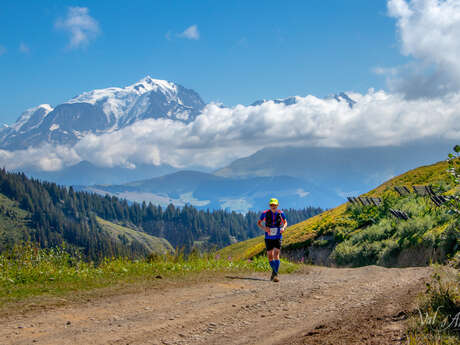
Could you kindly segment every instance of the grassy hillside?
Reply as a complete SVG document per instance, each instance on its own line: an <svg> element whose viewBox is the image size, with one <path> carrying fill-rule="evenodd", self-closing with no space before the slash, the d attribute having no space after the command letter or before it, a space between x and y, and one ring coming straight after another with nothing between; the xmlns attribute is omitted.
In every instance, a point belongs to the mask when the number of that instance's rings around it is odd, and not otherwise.
<svg viewBox="0 0 460 345"><path fill-rule="evenodd" d="M162 254L172 253L174 250L170 243L166 239L152 236L140 231L138 231L110 222L99 217L96 218L98 222L106 232L110 234L113 240L121 243L124 245L131 245L135 242L144 247L147 252Z"/></svg>
<svg viewBox="0 0 460 345"><path fill-rule="evenodd" d="M0 193L0 253L5 248L10 247L15 243L29 240L29 237L31 229L29 223L30 217L30 213L19 208L17 203Z"/></svg>
<svg viewBox="0 0 460 345"><path fill-rule="evenodd" d="M379 207L373 206L357 206L346 203L288 228L283 237L284 252L303 251L308 259L309 252L322 248L330 248L331 252L329 258L331 263L339 265L356 266L367 264L378 264L391 265L393 258L413 248L416 253L426 250L437 249L439 257L459 249L459 228L453 225L453 219L445 207L436 207L430 199L412 194L403 198L394 190L394 186L406 186L412 189L412 185L433 185L446 194L458 193L448 178L448 163L444 161L432 165L420 167L393 178L362 196L379 197L383 199L383 205ZM221 250L221 254L238 258L248 258L264 253L263 235L251 240L234 244ZM406 221L393 218L389 212L390 208L399 209L409 214L410 219Z"/></svg>
<svg viewBox="0 0 460 345"><path fill-rule="evenodd" d="M30 212L24 210L19 207L19 203L10 199L4 195L0 193L0 252L16 244L33 240L36 231L31 224L31 216ZM105 232L110 235L111 240L121 246L129 247L135 245L142 248L141 251L147 253L167 254L173 251L171 244L165 239L152 236L145 233L121 226L98 217L97 221Z"/></svg>

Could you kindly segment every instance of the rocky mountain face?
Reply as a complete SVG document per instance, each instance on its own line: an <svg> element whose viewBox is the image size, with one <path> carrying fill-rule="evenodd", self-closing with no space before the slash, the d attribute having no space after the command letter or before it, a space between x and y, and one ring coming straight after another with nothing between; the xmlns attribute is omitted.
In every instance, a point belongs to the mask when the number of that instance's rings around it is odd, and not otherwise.
<svg viewBox="0 0 460 345"><path fill-rule="evenodd" d="M117 130L127 126L139 120L164 118L186 122L192 121L202 110L205 104L199 95L194 91L168 81L154 79L148 76L134 84L123 88L113 87L86 92L73 98L66 102L55 107L45 104L26 110L12 126L5 126L0 132L0 148L10 150L16 150L47 143L66 145L73 145L83 136L90 133L100 134Z"/></svg>

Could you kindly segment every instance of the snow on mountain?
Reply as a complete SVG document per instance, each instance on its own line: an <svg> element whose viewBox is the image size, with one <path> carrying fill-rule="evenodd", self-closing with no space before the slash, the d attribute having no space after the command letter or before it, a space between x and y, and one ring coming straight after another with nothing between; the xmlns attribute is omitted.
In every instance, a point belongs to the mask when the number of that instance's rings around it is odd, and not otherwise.
<svg viewBox="0 0 460 345"><path fill-rule="evenodd" d="M342 92L338 94L334 94L326 98L333 98L337 100L339 102L343 101L347 102L350 108L352 108L356 102L356 101L352 99L349 95L344 92Z"/></svg>
<svg viewBox="0 0 460 345"><path fill-rule="evenodd" d="M267 102L272 102L276 104L283 104L287 106L294 104L295 104L302 98L297 96L291 96L293 97L281 98L283 99L263 100L258 100L252 103L251 106L257 106L263 104ZM344 92L342 92L338 94L335 94L325 97L325 99L334 99L339 102L346 101L351 109L356 102L356 101L353 100L349 95Z"/></svg>
<svg viewBox="0 0 460 345"><path fill-rule="evenodd" d="M134 84L123 88L117 87L112 87L85 92L53 108L46 104L26 110L13 125L0 130L0 148L9 150L24 149L28 147L42 144L46 142L56 144L74 144L85 135L89 133L99 134L116 130L129 125L139 120L151 118L167 118L178 121L187 122L191 121L201 112L205 105L202 99L196 92L169 81L154 79L148 76Z"/></svg>
<svg viewBox="0 0 460 345"><path fill-rule="evenodd" d="M152 91L163 95L167 103L175 102L182 104L181 100L178 96L178 88L176 84L167 81L155 79L148 76L136 83L125 88L113 87L86 92L67 101L66 104L83 103L88 103L94 105L101 105L104 113L106 114L108 120L112 117L118 120L123 117L127 117L130 112L137 116L144 113L148 108L149 102L147 97L141 97Z"/></svg>
<svg viewBox="0 0 460 345"><path fill-rule="evenodd" d="M258 100L252 103L251 106L258 106L264 103L268 102L272 102L276 104L292 105L293 104L297 103L299 97L297 96L291 96L293 97L282 98L284 99L262 100Z"/></svg>
<svg viewBox="0 0 460 345"><path fill-rule="evenodd" d="M46 115L54 109L48 104L44 104L28 109L25 111L11 128L16 131L20 131L27 123L27 128L33 128L40 124Z"/></svg>

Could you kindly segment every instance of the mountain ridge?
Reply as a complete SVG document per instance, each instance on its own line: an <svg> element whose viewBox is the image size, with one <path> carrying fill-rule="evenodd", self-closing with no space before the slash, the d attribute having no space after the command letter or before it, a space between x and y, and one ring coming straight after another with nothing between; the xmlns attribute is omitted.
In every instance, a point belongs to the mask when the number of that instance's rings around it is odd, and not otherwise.
<svg viewBox="0 0 460 345"><path fill-rule="evenodd" d="M50 143L64 145L73 145L81 138L90 133L97 134L108 133L125 127L137 121L152 118L156 119L161 118L170 119L187 123L193 120L206 105L198 94L194 91L172 82L155 79L147 76L137 82L122 88L118 87L112 87L84 92L53 108L48 104L43 104L26 110L13 125L5 127L0 130L0 148L12 150L23 149L45 143Z"/></svg>

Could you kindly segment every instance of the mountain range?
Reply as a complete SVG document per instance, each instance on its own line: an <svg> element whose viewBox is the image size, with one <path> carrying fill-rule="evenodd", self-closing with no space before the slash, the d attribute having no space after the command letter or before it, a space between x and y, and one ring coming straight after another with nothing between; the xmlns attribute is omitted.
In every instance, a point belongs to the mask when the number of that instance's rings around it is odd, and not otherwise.
<svg viewBox="0 0 460 345"><path fill-rule="evenodd" d="M172 82L155 79L148 76L134 84L123 88L113 87L85 92L53 108L50 104L43 104L25 111L13 125L4 127L0 131L0 149L16 150L47 143L65 145L72 145L85 135L92 133L96 135L115 131L130 125L139 120L151 118L166 118L177 121L190 122L201 112L205 104L199 95L194 91Z"/></svg>
<svg viewBox="0 0 460 345"><path fill-rule="evenodd" d="M177 205L191 204L200 208L225 208L241 212L263 208L267 198L275 194L282 197L285 207L304 207L309 205L327 208L334 206L344 200L346 196L359 194L391 177L417 166L433 163L451 149L455 142L439 140L435 142L423 141L397 146L353 148L325 147L266 147L247 157L238 159L214 171L200 166L188 166L186 171L169 165L136 164L135 168L118 166L110 167L98 166L93 162L83 161L56 171L44 171L31 166L19 169L30 176L101 193L108 193L133 201L150 201L163 205L173 202ZM55 107L45 104L29 109L23 113L15 123L0 130L0 149L12 151L36 147L44 144L73 146L85 135L99 135L115 132L144 119L168 119L188 124L200 114L206 105L197 92L172 82L155 79L148 76L127 87L113 87L85 92ZM345 92L325 97L344 102L352 109L357 103ZM270 100L288 106L296 104L298 97ZM257 106L270 101L260 100L251 104Z"/></svg>

